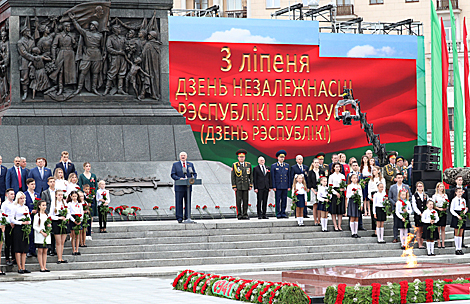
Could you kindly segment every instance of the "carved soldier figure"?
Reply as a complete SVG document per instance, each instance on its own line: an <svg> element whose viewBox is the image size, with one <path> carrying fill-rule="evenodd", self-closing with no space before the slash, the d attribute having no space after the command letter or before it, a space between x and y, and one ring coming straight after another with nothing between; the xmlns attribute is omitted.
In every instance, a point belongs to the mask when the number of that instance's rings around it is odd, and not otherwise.
<svg viewBox="0 0 470 304"><path fill-rule="evenodd" d="M106 43L106 47L108 52L110 56L110 66L107 73L107 79L106 88L104 94L105 95L109 94L114 79L118 78L118 94L127 95L123 88L124 82L124 78L126 77L127 67L126 57L125 51L126 41L125 37L121 35L121 27L118 23L112 26L113 35L109 36Z"/></svg>
<svg viewBox="0 0 470 304"><path fill-rule="evenodd" d="M143 62L142 66L144 71L150 75L151 75L151 78L147 77L145 78L144 85L145 91L142 91L141 98L145 97L145 92L149 93L153 99L159 100L160 96L160 87L159 83L160 79L160 47L161 43L158 39L159 34L155 31L150 31L148 35L149 41L146 42L142 52L142 58Z"/></svg>
<svg viewBox="0 0 470 304"><path fill-rule="evenodd" d="M101 48L103 35L98 31L99 23L96 21L90 21L89 30L84 30L76 20L74 14L69 13L69 16L78 32L82 35L85 48L79 67L80 72L77 90L73 93L76 95L80 93L83 87L86 75L91 71L92 79L92 85L91 90L95 95L100 95L97 90L98 84L98 77L102 67L102 59Z"/></svg>
<svg viewBox="0 0 470 304"><path fill-rule="evenodd" d="M8 39L8 34L4 26L1 31L0 52L0 68L1 72L0 74L1 84L0 82L1 88L1 95L2 99L6 98L9 92L10 82L10 75L9 71L10 67L10 47Z"/></svg>
<svg viewBox="0 0 470 304"><path fill-rule="evenodd" d="M22 36L18 41L17 46L20 56L19 60L20 80L22 87L23 93L22 100L26 100L28 93L28 88L30 79L29 74L29 68L28 66L31 61L40 59L31 54L32 47L35 47L35 41L31 36L28 20L26 23L23 27L20 32Z"/></svg>
<svg viewBox="0 0 470 304"><path fill-rule="evenodd" d="M63 23L63 31L56 35L53 42L52 47L52 59L55 60L55 64L58 69L52 73L50 77L57 80L59 89L58 90L57 95L61 95L63 93L64 85L75 84L77 81L77 72L76 68L75 59L74 47L76 44L76 40L74 35L70 32L71 28L71 24L68 22Z"/></svg>

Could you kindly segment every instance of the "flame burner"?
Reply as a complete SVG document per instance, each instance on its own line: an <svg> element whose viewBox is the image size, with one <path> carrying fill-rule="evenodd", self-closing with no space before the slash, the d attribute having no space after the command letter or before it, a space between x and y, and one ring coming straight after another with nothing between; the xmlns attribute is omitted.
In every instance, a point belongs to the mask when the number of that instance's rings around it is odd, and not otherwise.
<svg viewBox="0 0 470 304"><path fill-rule="evenodd" d="M406 265L403 267L408 268L414 268L418 267L417 259L415 254L413 252L413 247L414 245L417 241L415 235L416 234L408 233L406 240L405 247L405 248L401 257L407 257ZM415 226L414 233L418 232L416 231L419 229Z"/></svg>

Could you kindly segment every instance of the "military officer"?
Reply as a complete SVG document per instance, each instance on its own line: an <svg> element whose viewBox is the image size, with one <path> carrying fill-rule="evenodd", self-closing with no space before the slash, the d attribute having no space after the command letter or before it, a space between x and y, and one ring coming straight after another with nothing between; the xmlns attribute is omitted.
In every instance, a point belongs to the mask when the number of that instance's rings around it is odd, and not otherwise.
<svg viewBox="0 0 470 304"><path fill-rule="evenodd" d="M279 150L276 154L277 159L278 157L278 162L274 163L271 167L272 186L275 193L275 197L276 215L278 219L283 218L288 218L285 211L287 204L287 192L291 190L290 179L290 165L284 162L286 155L287 154L285 150Z"/></svg>
<svg viewBox="0 0 470 304"><path fill-rule="evenodd" d="M249 197L248 192L252 189L253 179L252 168L250 163L245 161L245 157L247 153L247 151L243 149L239 149L236 153L238 157L238 162L235 162L232 167L231 177L232 187L236 194L236 198L237 216L238 220L249 220L249 217L247 213L248 207L248 201Z"/></svg>
<svg viewBox="0 0 470 304"><path fill-rule="evenodd" d="M405 160L403 156L397 156L396 161L397 172L401 172L402 173L404 177L404 181L402 181L406 184L408 184L408 171L406 167L404 165L404 160Z"/></svg>
<svg viewBox="0 0 470 304"><path fill-rule="evenodd" d="M325 176L328 176L329 172L329 168L328 164L324 164L325 154L326 153L320 152L314 157L318 159L319 159L320 163L320 169L323 169L324 173L325 171Z"/></svg>
<svg viewBox="0 0 470 304"><path fill-rule="evenodd" d="M396 165L396 155L397 154L393 153L388 155L389 163L384 168L383 172L384 174L383 175L386 181L386 187L387 193L391 186L391 185L395 183L395 178L398 171Z"/></svg>

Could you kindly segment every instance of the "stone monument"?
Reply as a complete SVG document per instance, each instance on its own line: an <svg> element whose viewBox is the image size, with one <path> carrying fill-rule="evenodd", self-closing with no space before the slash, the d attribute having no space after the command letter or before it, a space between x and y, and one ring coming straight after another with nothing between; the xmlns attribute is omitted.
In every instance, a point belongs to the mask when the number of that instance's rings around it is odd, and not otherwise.
<svg viewBox="0 0 470 304"><path fill-rule="evenodd" d="M9 162L18 154L34 161L35 157L45 156L51 163L59 160L61 151L66 150L71 153L72 160L78 164L84 161L109 163L106 173L113 174L113 164L125 162L145 163L153 161L176 160L180 150L191 151L191 160L202 159L190 127L169 102L169 71L168 12L172 6L172 0L154 0L138 1L130 0L90 1L50 0L39 1L25 0L3 0L0 6L0 100L1 104L0 147L4 162Z"/></svg>

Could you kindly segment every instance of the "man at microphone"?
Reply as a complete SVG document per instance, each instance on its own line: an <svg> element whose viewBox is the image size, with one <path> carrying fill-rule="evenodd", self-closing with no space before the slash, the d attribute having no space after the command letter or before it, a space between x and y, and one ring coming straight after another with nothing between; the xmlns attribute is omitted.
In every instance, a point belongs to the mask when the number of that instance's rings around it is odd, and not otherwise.
<svg viewBox="0 0 470 304"><path fill-rule="evenodd" d="M197 174L194 167L193 163L187 161L187 152L180 152L179 157L180 161L173 163L171 173L171 178L176 181L177 180L181 180L193 177L193 178L197 178ZM184 220L188 219L191 211L188 207L191 199L192 186L190 186L190 193L188 198L187 190L187 186L180 186L174 185L175 194L175 198L176 218L178 223L182 223L183 219L183 198L185 206Z"/></svg>

